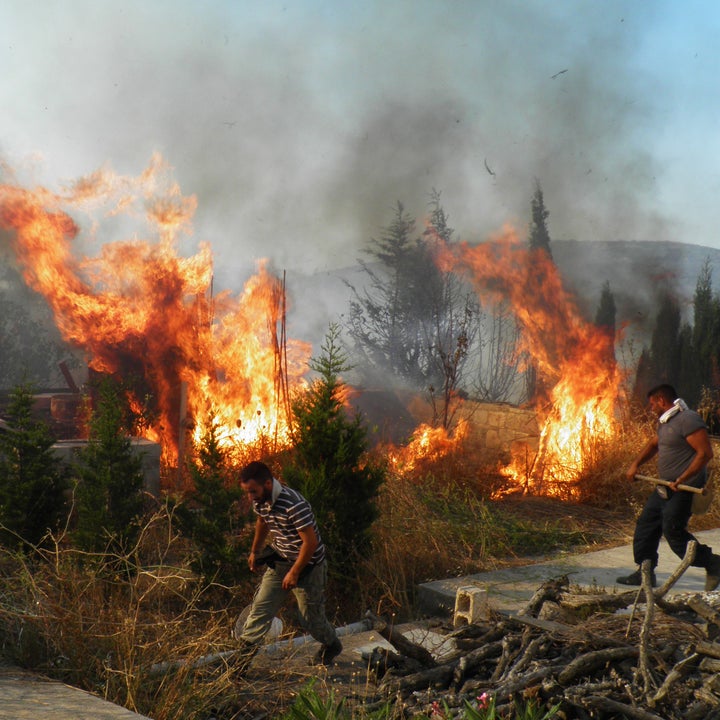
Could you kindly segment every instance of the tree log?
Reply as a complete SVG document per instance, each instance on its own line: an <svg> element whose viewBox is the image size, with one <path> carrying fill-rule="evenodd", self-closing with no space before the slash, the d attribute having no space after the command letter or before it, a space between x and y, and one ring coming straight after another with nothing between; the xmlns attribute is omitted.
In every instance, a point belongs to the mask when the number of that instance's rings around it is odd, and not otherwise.
<svg viewBox="0 0 720 720"><path fill-rule="evenodd" d="M652 698L648 699L648 704L652 707L665 698L673 684L685 677L692 668L697 664L699 656L696 652L677 663L668 674L661 686Z"/></svg>
<svg viewBox="0 0 720 720"><path fill-rule="evenodd" d="M651 626L655 608L651 577L653 573L652 564L651 560L643 560L641 567L641 571L643 586L646 598L646 610L639 637L639 670L643 679L645 692L647 696L654 685L654 680L650 671L649 662L649 654L648 650L650 638Z"/></svg>
<svg viewBox="0 0 720 720"><path fill-rule="evenodd" d="M405 696L414 691L427 688L432 686L440 689L444 689L448 687L453 677L454 666L449 664L445 664L430 669L426 669L403 677L391 677L384 680L379 689L382 692L388 695L400 694L401 696Z"/></svg>
<svg viewBox="0 0 720 720"><path fill-rule="evenodd" d="M656 600L664 597L667 593L677 581L691 565L694 560L698 544L696 540L689 542L684 556L681 562L661 587L654 592L654 596Z"/></svg>
<svg viewBox="0 0 720 720"><path fill-rule="evenodd" d="M635 720L665 720L662 717L647 711L603 696L595 695L591 695L584 697L579 697L571 702L587 709L597 709L619 714L620 717Z"/></svg>
<svg viewBox="0 0 720 720"><path fill-rule="evenodd" d="M523 692L539 683L548 677L556 674L563 666L558 664L553 664L526 674L520 677L510 679L498 686L495 690L494 695L498 704L516 693Z"/></svg>
<svg viewBox="0 0 720 720"><path fill-rule="evenodd" d="M708 656L716 659L720 659L720 643L700 641L695 644L695 651L700 654Z"/></svg>
<svg viewBox="0 0 720 720"><path fill-rule="evenodd" d="M373 628L394 647L399 653L418 661L423 667L430 668L437 666L437 662L429 651L425 648L411 641L395 629L381 618L368 611L366 615L373 623Z"/></svg>
<svg viewBox="0 0 720 720"><path fill-rule="evenodd" d="M403 694L432 685L436 685L444 682L444 687L450 686L456 667L460 662L460 657L450 662L444 663L433 668L414 673L401 678L393 677L385 679L379 689L384 692L395 693L399 692ZM501 640L477 649L463 656L464 671L466 675L474 671L483 661L500 655L503 649Z"/></svg>
<svg viewBox="0 0 720 720"><path fill-rule="evenodd" d="M567 589L569 585L569 580L567 574L558 578L554 578L544 582L538 590L534 594L525 606L520 610L519 615L533 616L536 617L545 601L550 600L559 601L563 591Z"/></svg>
<svg viewBox="0 0 720 720"><path fill-rule="evenodd" d="M639 652L638 648L627 646L628 647L610 648L589 652L576 658L561 671L558 677L558 682L565 687L569 686L576 678L583 674L591 675L598 667L607 663L638 656Z"/></svg>
<svg viewBox="0 0 720 720"><path fill-rule="evenodd" d="M694 595L686 600L689 607L710 624L720 628L720 613L698 596Z"/></svg>
<svg viewBox="0 0 720 720"><path fill-rule="evenodd" d="M524 649L516 661L505 673L502 679L513 679L526 670L529 665L536 657L541 649L548 644L548 639L546 635L540 635L531 640Z"/></svg>

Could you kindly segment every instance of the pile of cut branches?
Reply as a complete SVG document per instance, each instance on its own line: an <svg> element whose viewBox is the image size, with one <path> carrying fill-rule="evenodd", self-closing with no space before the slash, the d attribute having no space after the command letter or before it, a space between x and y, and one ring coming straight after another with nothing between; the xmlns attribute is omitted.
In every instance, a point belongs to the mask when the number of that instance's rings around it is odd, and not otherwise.
<svg viewBox="0 0 720 720"><path fill-rule="evenodd" d="M375 648L367 659L377 681L375 696L364 701L382 703L394 697L397 710L405 717L431 716L441 700L448 716L460 716L480 698L492 697L499 717L510 715L519 698L531 698L546 709L557 707L556 718L629 718L637 720L703 720L720 716L720 594L666 595L692 561L697 544L692 542L682 563L662 587L653 590L649 563L642 566L643 587L628 592L583 594L571 592L567 576L545 582L518 614L498 613L478 624L440 628L454 643L454 649L440 659L375 618L375 628L395 649Z"/></svg>

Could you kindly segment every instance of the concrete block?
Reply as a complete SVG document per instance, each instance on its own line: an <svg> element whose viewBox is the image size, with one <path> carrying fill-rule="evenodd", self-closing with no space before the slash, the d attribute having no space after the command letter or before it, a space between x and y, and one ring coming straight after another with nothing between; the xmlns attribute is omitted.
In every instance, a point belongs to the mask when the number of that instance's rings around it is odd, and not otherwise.
<svg viewBox="0 0 720 720"><path fill-rule="evenodd" d="M489 609L487 588L480 586L464 586L457 589L453 624L456 627L472 624L489 617Z"/></svg>

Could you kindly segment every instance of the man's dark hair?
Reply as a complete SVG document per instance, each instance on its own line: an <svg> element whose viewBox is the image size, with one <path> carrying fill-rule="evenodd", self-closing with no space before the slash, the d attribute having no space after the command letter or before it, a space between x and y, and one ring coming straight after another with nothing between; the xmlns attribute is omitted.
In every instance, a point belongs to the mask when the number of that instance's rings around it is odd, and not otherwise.
<svg viewBox="0 0 720 720"><path fill-rule="evenodd" d="M250 481L254 481L260 484L264 484L268 480L272 480L273 476L271 470L265 463L258 461L253 461L240 470L239 478L242 483L246 483Z"/></svg>
<svg viewBox="0 0 720 720"><path fill-rule="evenodd" d="M673 386L666 383L664 383L651 388L647 393L647 399L656 396L660 396L671 404L678 396Z"/></svg>

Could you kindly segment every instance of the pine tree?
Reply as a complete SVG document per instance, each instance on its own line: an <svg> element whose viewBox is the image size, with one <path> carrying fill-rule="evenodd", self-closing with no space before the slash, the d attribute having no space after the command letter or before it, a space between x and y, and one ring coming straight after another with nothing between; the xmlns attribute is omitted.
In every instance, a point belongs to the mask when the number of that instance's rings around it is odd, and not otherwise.
<svg viewBox="0 0 720 720"><path fill-rule="evenodd" d="M430 313L427 296L423 291L428 274L432 275L432 261L424 245L414 238L415 222L405 211L402 204L398 202L393 220L378 239L372 238L366 253L380 265L359 262L368 278L368 285L361 291L350 285L353 295L350 302L349 333L354 340L357 354L364 360L363 369L377 371L379 377L391 374L421 388L427 384L427 370L428 342L422 331L422 319Z"/></svg>
<svg viewBox="0 0 720 720"><path fill-rule="evenodd" d="M196 448L196 458L188 464L194 489L174 508L181 532L192 540L197 550L192 563L193 569L210 582L217 579L224 583L234 582L247 576L247 541L239 538L245 518L239 508L243 490L234 479L227 453L220 445L216 427L210 423L208 430Z"/></svg>
<svg viewBox="0 0 720 720"><path fill-rule="evenodd" d="M595 316L595 325L604 330L612 337L614 337L616 328L616 306L614 296L611 290L609 281L606 280L602 288L599 304Z"/></svg>
<svg viewBox="0 0 720 720"><path fill-rule="evenodd" d="M643 347L641 351L636 370L635 381L633 391L633 399L643 408L646 401L646 394L654 385L658 384L654 376L654 372L650 355L650 351L647 347Z"/></svg>
<svg viewBox="0 0 720 720"><path fill-rule="evenodd" d="M29 385L19 385L13 390L7 412L7 430L0 432L0 543L9 547L38 545L49 531L56 530L65 517L68 509L65 494L68 483L67 472L51 448L55 441L46 423L32 417L33 394Z"/></svg>
<svg viewBox="0 0 720 720"><path fill-rule="evenodd" d="M470 346L475 336L479 311L474 294L453 273L440 270L436 257L452 239L453 231L437 190L430 194L428 226L420 237L414 237L415 221L406 213L402 204L397 204L394 218L379 239L372 239L366 252L377 262L360 264L370 280L362 292L350 285L353 294L350 304L348 331L355 344L355 351L362 361L360 371L365 373L366 381L387 385L389 377L400 380L414 389L428 394L437 423L447 426L451 420Z"/></svg>
<svg viewBox="0 0 720 720"><path fill-rule="evenodd" d="M616 321L616 307L613 293L611 292L609 281L605 281L601 293L600 299L595 318L595 325L607 336L607 361L611 363L615 363L615 343Z"/></svg>
<svg viewBox="0 0 720 720"><path fill-rule="evenodd" d="M681 335L685 342L689 342L688 332L681 327L681 313L677 299L669 293L664 293L661 297L649 348L644 348L638 364L634 394L639 402L643 402L647 391L653 386L662 383L668 383L678 388L681 380L682 361Z"/></svg>
<svg viewBox="0 0 720 720"><path fill-rule="evenodd" d="M551 260L552 254L550 247L550 237L547 225L549 214L544 202L544 197L541 186L540 181L535 179L535 188L531 202L531 219L529 230L528 245L532 252L545 252ZM526 395L529 400L536 400L544 396L549 392L539 374L532 358L529 358L525 376Z"/></svg>
<svg viewBox="0 0 720 720"><path fill-rule="evenodd" d="M348 369L347 357L340 347L338 325L331 325L325 339L320 357L311 361L311 368L320 375L304 394L293 403L296 440L294 462L284 469L285 480L304 495L312 505L328 553L330 573L352 583L355 577L354 569L359 558L366 554L370 545L370 528L377 514L375 499L385 476L384 468L367 457L367 434L359 415L348 417L343 400L345 387L339 375Z"/></svg>
<svg viewBox="0 0 720 720"><path fill-rule="evenodd" d="M76 489L77 519L74 535L78 547L90 551L125 552L138 536L144 503L142 494L143 482L142 459L133 453L126 418L128 414L118 386L106 376L99 384L97 406L90 419L90 431L87 445L79 454L76 470L78 481Z"/></svg>
<svg viewBox="0 0 720 720"><path fill-rule="evenodd" d="M671 293L664 293L660 301L654 329L652 335L650 348L651 366L657 383L665 382L674 385L678 385L681 369L680 354L681 313L678 301Z"/></svg>

